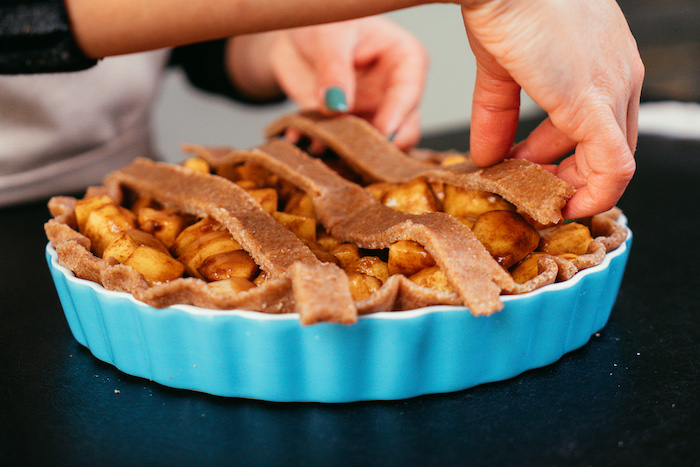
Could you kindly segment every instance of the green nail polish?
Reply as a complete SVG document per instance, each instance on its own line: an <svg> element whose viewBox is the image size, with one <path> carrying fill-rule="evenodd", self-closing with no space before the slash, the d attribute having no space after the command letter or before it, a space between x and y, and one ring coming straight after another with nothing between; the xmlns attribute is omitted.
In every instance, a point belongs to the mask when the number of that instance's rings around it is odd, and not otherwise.
<svg viewBox="0 0 700 467"><path fill-rule="evenodd" d="M325 96L325 104L327 109L331 111L340 112L346 112L348 109L347 103L344 92L341 88L337 87L332 87L327 89Z"/></svg>
<svg viewBox="0 0 700 467"><path fill-rule="evenodd" d="M391 142L393 141L397 134L397 132L394 132L387 136L387 140Z"/></svg>

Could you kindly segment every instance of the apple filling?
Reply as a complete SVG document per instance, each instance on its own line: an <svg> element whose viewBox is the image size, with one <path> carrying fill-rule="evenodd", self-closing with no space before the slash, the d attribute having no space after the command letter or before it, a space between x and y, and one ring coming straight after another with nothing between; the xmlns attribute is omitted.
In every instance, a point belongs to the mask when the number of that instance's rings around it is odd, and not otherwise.
<svg viewBox="0 0 700 467"><path fill-rule="evenodd" d="M264 283L269 277L223 226L209 217L199 218L164 208L149 197L136 197L123 207L110 196L103 194L80 199L74 204L79 231L91 240L93 253L105 259L112 258L135 269L151 284L166 282L183 277L193 277L207 281L218 290L236 294ZM422 181L414 181L403 184L379 183L367 185L366 189L382 204L396 210L414 214L441 211L456 217L470 228L489 253L521 285L539 274L538 259L547 253L571 261L587 253L592 238L589 228L582 223L574 222L538 229L499 195L447 185L439 186ZM243 189L272 217L301 240L321 261L333 263L341 267L348 277L353 300L360 301L377 291L392 275L401 274L420 286L450 292L454 291L443 271L424 247L413 240L400 240L383 249L368 249L333 237L317 219L311 197L260 166L244 163L221 172ZM208 173L212 170L205 160L195 157L184 161L184 167Z"/></svg>

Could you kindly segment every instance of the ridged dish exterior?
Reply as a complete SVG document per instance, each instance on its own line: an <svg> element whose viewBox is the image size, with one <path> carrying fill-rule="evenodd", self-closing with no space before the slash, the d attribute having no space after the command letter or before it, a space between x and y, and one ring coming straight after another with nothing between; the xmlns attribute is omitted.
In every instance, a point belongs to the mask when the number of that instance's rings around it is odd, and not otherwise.
<svg viewBox="0 0 700 467"><path fill-rule="evenodd" d="M47 244L46 256L69 327L77 341L89 349L93 355L128 374L146 378L166 386L199 391L212 394L275 401L348 402L362 400L391 400L466 389L484 383L508 379L530 369L545 366L587 343L591 336L605 326L616 299L633 239L630 230L626 242L607 256L602 264L578 273L573 279L518 296L504 296L505 309L490 316L473 317L465 307L440 306L405 312L386 312L363 316L355 325L321 324L301 327L297 315L267 315L259 312L209 310L183 305L158 310L134 299L130 294L105 290L101 285L77 278L58 263L55 251Z"/></svg>

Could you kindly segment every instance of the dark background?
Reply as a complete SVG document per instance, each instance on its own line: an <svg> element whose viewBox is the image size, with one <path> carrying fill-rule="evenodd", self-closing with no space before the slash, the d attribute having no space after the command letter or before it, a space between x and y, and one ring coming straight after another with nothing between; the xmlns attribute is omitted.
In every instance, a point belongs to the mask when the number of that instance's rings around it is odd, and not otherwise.
<svg viewBox="0 0 700 467"><path fill-rule="evenodd" d="M642 100L672 100L700 102L700 2L696 0L618 0L618 3L625 14L636 39L646 71Z"/></svg>

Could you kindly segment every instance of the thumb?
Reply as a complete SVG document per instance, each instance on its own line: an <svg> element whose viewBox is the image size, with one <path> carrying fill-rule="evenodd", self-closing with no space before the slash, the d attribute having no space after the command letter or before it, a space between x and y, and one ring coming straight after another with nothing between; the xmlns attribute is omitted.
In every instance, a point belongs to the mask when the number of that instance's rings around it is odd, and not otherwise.
<svg viewBox="0 0 700 467"><path fill-rule="evenodd" d="M480 165L487 166L499 162L505 158L513 145L518 123L520 100L520 87L514 81L505 81L477 72L477 78L473 97L470 139L470 152L475 162Z"/></svg>
<svg viewBox="0 0 700 467"><path fill-rule="evenodd" d="M468 30L467 34L477 62L476 82L473 95L470 140L470 151L473 158L476 163L483 166L491 165L501 161L507 156L513 144L518 123L520 106L520 87L508 73Z"/></svg>

